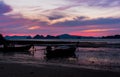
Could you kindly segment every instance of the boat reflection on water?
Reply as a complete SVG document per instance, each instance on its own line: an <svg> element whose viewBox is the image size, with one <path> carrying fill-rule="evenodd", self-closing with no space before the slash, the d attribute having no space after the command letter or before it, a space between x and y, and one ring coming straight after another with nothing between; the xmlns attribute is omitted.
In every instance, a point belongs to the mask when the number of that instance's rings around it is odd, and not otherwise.
<svg viewBox="0 0 120 77"><path fill-rule="evenodd" d="M46 59L60 58L67 58L71 57L76 58L75 51L76 51L76 47L74 46L56 46L58 47L47 46L46 49L45 56L46 54Z"/></svg>

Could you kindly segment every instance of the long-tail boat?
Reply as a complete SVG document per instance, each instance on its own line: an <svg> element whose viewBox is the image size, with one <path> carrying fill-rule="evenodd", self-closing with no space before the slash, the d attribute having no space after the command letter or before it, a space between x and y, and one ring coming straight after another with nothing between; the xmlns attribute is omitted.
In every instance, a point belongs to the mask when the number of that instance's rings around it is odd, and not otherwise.
<svg viewBox="0 0 120 77"><path fill-rule="evenodd" d="M24 45L26 46L21 46L17 47L13 46L14 47L0 47L0 51L5 52L24 52L29 51L29 49L33 46L31 45Z"/></svg>
<svg viewBox="0 0 120 77"><path fill-rule="evenodd" d="M0 47L0 51L7 52L15 52L13 51L19 52L17 51L21 52L24 52L29 50L33 45L29 45L21 46L17 47L13 45L10 45L12 44L1 35L3 34L0 34L0 44L4 46Z"/></svg>
<svg viewBox="0 0 120 77"><path fill-rule="evenodd" d="M75 57L75 53L76 47L74 46L60 46L56 47L53 49L52 50L51 46L47 46L46 51L46 56L48 59L53 58L62 58L71 57Z"/></svg>

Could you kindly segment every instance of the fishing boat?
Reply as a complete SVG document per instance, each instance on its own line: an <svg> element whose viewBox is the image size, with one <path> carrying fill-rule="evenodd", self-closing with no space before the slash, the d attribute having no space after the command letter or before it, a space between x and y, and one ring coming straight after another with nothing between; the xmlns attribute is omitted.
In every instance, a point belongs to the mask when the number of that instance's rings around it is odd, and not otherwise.
<svg viewBox="0 0 120 77"><path fill-rule="evenodd" d="M1 33L0 36L0 44L4 46L0 47L0 53L1 51L4 52L24 52L29 50L33 45L29 45L21 46L17 47L8 40L5 39Z"/></svg>
<svg viewBox="0 0 120 77"><path fill-rule="evenodd" d="M21 46L17 47L13 46L14 47L0 47L0 51L3 52L25 52L29 51L29 49L34 45L24 45L26 46Z"/></svg>
<svg viewBox="0 0 120 77"><path fill-rule="evenodd" d="M46 56L48 59L53 58L64 58L71 57L75 57L75 53L76 47L74 46L60 46L53 48L51 46L47 46L46 51Z"/></svg>

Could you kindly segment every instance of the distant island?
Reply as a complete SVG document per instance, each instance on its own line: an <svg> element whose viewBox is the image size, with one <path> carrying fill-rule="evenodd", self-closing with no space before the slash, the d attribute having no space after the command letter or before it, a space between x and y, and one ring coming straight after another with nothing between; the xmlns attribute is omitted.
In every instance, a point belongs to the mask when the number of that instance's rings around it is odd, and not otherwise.
<svg viewBox="0 0 120 77"><path fill-rule="evenodd" d="M49 35L45 36L37 34L38 35L32 36L34 37L28 36L5 36L6 39L99 39L97 38L102 39L120 39L120 35L116 35L106 36L99 37L85 36L78 36L74 35L64 34L56 36Z"/></svg>
<svg viewBox="0 0 120 77"><path fill-rule="evenodd" d="M107 39L120 39L120 35L114 35L112 36L104 36L100 38Z"/></svg>

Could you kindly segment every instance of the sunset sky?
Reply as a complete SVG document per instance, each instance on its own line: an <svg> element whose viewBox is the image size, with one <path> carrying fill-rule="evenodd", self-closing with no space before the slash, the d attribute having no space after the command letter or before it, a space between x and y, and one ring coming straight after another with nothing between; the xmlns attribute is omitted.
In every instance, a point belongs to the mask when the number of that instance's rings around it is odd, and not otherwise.
<svg viewBox="0 0 120 77"><path fill-rule="evenodd" d="M105 36L109 35L120 34L120 0L0 0L0 33L2 33L4 35L30 35L32 36L37 34L44 35L54 35L67 34L85 36Z"/></svg>

